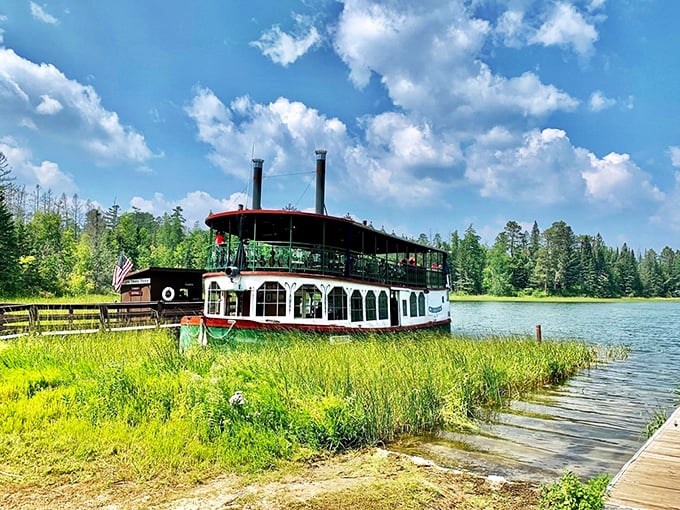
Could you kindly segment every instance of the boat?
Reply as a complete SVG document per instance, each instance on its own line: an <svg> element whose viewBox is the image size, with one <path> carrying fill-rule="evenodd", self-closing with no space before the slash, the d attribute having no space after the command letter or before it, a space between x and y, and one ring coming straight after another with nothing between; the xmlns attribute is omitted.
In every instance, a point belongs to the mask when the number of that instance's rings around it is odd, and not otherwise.
<svg viewBox="0 0 680 510"><path fill-rule="evenodd" d="M384 333L401 331L434 330L449 332L451 323L447 292L448 266L446 252L375 228L366 221L355 221L350 216L336 217L325 214L326 150L316 150L316 197L315 212L261 209L262 159L253 159L253 201L250 210L241 205L235 210L210 214L205 221L215 239L203 278L204 305L201 315L183 317L180 329L180 345L261 341L264 335L274 332L297 331L322 335L332 340L346 340L359 333Z"/></svg>

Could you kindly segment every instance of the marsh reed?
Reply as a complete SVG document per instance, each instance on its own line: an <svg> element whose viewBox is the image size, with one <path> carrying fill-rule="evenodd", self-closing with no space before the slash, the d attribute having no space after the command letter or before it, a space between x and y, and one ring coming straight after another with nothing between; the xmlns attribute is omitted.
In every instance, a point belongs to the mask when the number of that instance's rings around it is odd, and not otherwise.
<svg viewBox="0 0 680 510"><path fill-rule="evenodd" d="M467 339L438 334L366 336L339 345L297 334L272 336L262 345L248 344L217 348L194 347L181 354L173 337L163 332L147 331L111 334L19 339L0 349L0 471L17 475L26 481L57 476L84 478L106 471L112 479L204 478L226 470L257 471L281 462L389 442L399 434L468 426L504 404L547 385L558 383L597 360L593 348L582 342L542 342L518 338ZM240 403L231 397L241 391Z"/></svg>

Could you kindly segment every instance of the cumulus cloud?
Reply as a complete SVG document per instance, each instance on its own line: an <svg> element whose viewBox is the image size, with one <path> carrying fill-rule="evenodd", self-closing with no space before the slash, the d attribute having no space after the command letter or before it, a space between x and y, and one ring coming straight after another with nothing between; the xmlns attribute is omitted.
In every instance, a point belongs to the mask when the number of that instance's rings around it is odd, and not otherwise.
<svg viewBox="0 0 680 510"><path fill-rule="evenodd" d="M62 104L57 100L53 98L46 94L40 96L41 100L40 104L36 108L36 112L43 115L52 115L60 112L63 108Z"/></svg>
<svg viewBox="0 0 680 510"><path fill-rule="evenodd" d="M599 90L592 93L589 101L589 105L591 110L597 112L611 107L615 105L617 100L608 98Z"/></svg>
<svg viewBox="0 0 680 510"><path fill-rule="evenodd" d="M212 147L209 159L226 173L245 180L250 173L249 160L254 147L256 156L263 158L267 163L267 172L278 173L290 170L292 166L299 164L300 158L308 159L317 148L324 147L339 154L346 138L346 126L336 118L327 118L314 109L308 107L301 103L282 98L268 104L253 103L248 97L239 97L227 106L209 89L197 87L193 98L185 110L194 121L198 129L198 139Z"/></svg>
<svg viewBox="0 0 680 510"><path fill-rule="evenodd" d="M650 176L636 165L627 154L610 153L601 160L591 153L589 155L590 167L583 170L582 175L586 183L586 196L592 201L599 203L603 202L618 209L643 201L662 201L665 195L650 182Z"/></svg>
<svg viewBox="0 0 680 510"><path fill-rule="evenodd" d="M655 223L665 226L674 232L680 233L680 209L677 204L680 203L680 171L676 171L674 175L674 188L667 194L666 198L660 206L658 212L650 219Z"/></svg>
<svg viewBox="0 0 680 510"><path fill-rule="evenodd" d="M289 34L282 31L278 25L274 25L268 30L263 32L259 40L249 43L258 49L266 56L276 63L286 66L294 62L306 53L312 48L320 44L321 37L316 28L312 26L307 18L298 15L294 17L296 24L296 30L293 34Z"/></svg>
<svg viewBox="0 0 680 510"><path fill-rule="evenodd" d="M197 224L201 227L205 227L204 221L210 211L217 212L236 209L240 203L246 205L248 197L243 193L234 193L225 199L214 198L209 192L196 190L188 193L178 200L169 200L161 193L155 193L152 198L145 198L135 195L130 202L130 207L158 216L164 214L178 206L182 208L182 213L187 225Z"/></svg>
<svg viewBox="0 0 680 510"><path fill-rule="evenodd" d="M117 113L106 110L93 87L84 85L69 79L52 64L36 64L19 56L12 49L0 48L0 126L8 131L16 126L16 118L25 118L25 125L32 125L44 135L60 138L66 143L74 143L90 153L100 162L126 161L140 163L154 156L147 146L143 135L120 123Z"/></svg>
<svg viewBox="0 0 680 510"><path fill-rule="evenodd" d="M520 138L500 129L469 148L467 152L467 168L465 174L470 183L478 186L482 196L512 200L526 200L546 206L570 202L587 202L612 209L622 209L634 206L643 201L661 201L664 197L663 193L651 183L649 175L641 169L625 154L610 154L601 159L585 149L573 146L563 130L555 129L531 130Z"/></svg>
<svg viewBox="0 0 680 510"><path fill-rule="evenodd" d="M498 18L495 29L496 34L506 46L517 48L523 46L526 41L526 29L524 21L524 13L518 10L508 10Z"/></svg>
<svg viewBox="0 0 680 510"><path fill-rule="evenodd" d="M197 125L198 139L210 146L209 159L227 174L247 183L251 176L250 161L251 153L264 159L265 177L299 172L308 160L308 169L313 170L313 151L318 148L328 149L329 169L326 182L331 196L366 196L400 204L413 204L423 199L440 196L443 192L447 166L461 162L460 150L456 141L434 133L427 123L415 121L404 114L392 113L366 117L360 121L365 134L364 143L349 138L344 124L336 118L328 118L301 103L282 98L268 104L253 103L248 97L239 97L226 106L209 89L197 88L193 99L185 110ZM287 179L274 179L263 184L279 191L285 189ZM300 194L300 185L295 181L295 199ZM296 200L289 199L276 206L281 207L287 202ZM271 196L270 192L262 193Z"/></svg>
<svg viewBox="0 0 680 510"><path fill-rule="evenodd" d="M57 163L45 160L38 164L33 162L32 152L12 137L6 136L0 139L0 152L4 153L13 170L13 174L16 178L17 184L24 185L30 188L38 184L43 188L52 190L56 194L76 192L77 187L69 174L60 169Z"/></svg>
<svg viewBox="0 0 680 510"><path fill-rule="evenodd" d="M564 2L560 2L555 4L547 19L532 38L532 42L550 46L554 45L573 48L576 53L582 56L587 56L593 53L595 43L599 36L594 26L585 20L582 14L571 4Z"/></svg>
<svg viewBox="0 0 680 510"><path fill-rule="evenodd" d="M528 72L516 77L506 77L495 74L481 58L483 49L491 30L489 22L472 16L464 3L459 1L443 2L428 0L405 8L398 2L375 3L368 0L347 0L337 27L334 44L337 53L349 67L351 80L358 87L366 87L372 74L379 76L393 102L413 115L428 117L440 127L457 125L475 118L482 112L493 117L516 113L529 116L542 116L558 110L573 110L578 102L552 85L544 85L535 73Z"/></svg>
<svg viewBox="0 0 680 510"><path fill-rule="evenodd" d="M669 151L671 159L671 162L674 167L680 167L680 147L676 146L671 146L670 148L669 146Z"/></svg>
<svg viewBox="0 0 680 510"><path fill-rule="evenodd" d="M45 11L42 7L34 2L30 2L30 6L31 14L35 19L44 23L49 24L55 25L59 23L58 19Z"/></svg>

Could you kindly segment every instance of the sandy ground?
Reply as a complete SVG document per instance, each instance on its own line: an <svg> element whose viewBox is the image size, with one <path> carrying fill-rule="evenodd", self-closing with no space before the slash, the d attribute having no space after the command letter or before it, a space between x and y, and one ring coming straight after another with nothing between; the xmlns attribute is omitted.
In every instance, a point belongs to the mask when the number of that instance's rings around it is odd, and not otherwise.
<svg viewBox="0 0 680 510"><path fill-rule="evenodd" d="M374 448L256 476L245 477L227 474L190 486L132 482L108 483L94 481L86 483L57 483L41 486L22 486L0 473L0 509L145 509L168 510L244 509L290 509L361 508L365 510L378 509L497 509L524 510L536 507L540 489L536 483L506 480L498 477L487 477L441 468L425 460Z"/></svg>

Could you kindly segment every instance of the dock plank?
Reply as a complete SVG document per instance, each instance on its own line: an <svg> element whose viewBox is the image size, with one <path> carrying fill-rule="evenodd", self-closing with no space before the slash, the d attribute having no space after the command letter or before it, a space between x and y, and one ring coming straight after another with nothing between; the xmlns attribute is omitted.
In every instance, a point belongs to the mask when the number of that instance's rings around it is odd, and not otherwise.
<svg viewBox="0 0 680 510"><path fill-rule="evenodd" d="M605 508L612 510L680 510L680 408L678 408L664 424L640 449L615 477L608 488Z"/></svg>

